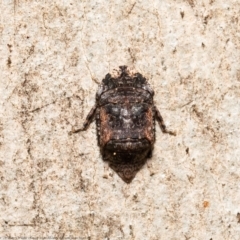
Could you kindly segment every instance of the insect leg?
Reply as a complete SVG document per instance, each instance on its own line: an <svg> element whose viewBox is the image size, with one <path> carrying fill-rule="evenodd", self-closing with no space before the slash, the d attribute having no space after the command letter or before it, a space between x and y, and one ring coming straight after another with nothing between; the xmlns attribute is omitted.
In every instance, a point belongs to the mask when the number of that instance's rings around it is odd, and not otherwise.
<svg viewBox="0 0 240 240"><path fill-rule="evenodd" d="M154 107L154 112L155 118L158 122L163 133L169 133L167 134L174 135L175 137L176 133L174 132L166 129L166 126L162 117L159 111L155 105Z"/></svg>
<svg viewBox="0 0 240 240"><path fill-rule="evenodd" d="M81 131L85 131L87 129L94 119L97 107L97 105L94 105L87 116L86 119L83 124L83 127L79 129L74 130L74 128L69 134L77 133Z"/></svg>

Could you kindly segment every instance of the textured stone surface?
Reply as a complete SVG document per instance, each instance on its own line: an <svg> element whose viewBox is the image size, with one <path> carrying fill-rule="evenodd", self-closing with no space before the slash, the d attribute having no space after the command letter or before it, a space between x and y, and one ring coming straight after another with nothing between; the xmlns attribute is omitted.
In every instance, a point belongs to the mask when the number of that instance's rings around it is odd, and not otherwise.
<svg viewBox="0 0 240 240"><path fill-rule="evenodd" d="M239 240L240 228L240 145L239 141L240 131L240 4L238 0L219 0L197 1L192 0L154 1L152 5L147 1L42 1L18 1L2 0L0 4L1 15L0 30L0 65L1 69L0 98L0 237L38 238L115 239L219 239ZM138 174L130 186L123 182L102 160L98 149L94 124L85 132L71 136L67 135L73 126L81 126L94 101L97 85L108 72L122 64L130 66L148 78L156 93L155 99L167 126L177 132L177 137L165 135L157 128L157 138L152 159Z"/></svg>

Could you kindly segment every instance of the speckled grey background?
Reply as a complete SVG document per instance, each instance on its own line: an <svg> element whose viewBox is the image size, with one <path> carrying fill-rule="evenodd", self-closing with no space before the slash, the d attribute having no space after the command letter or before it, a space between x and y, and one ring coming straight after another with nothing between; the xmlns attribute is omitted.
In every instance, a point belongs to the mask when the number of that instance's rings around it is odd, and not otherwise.
<svg viewBox="0 0 240 240"><path fill-rule="evenodd" d="M32 238L91 239L208 240L240 240L240 235L240 29L240 2L236 0L181 0L125 1L91 0L77 1L57 0L53 1L1 0L0 5L0 68L0 225L0 238ZM102 161L97 144L94 124L85 132L71 136L67 133L74 127L81 126L88 112L94 103L97 85L107 73L124 64L130 66L148 78L155 91L156 104L160 110L168 127L178 133L176 137L165 135L157 128L157 138L152 159L136 176L132 183L127 185Z"/></svg>

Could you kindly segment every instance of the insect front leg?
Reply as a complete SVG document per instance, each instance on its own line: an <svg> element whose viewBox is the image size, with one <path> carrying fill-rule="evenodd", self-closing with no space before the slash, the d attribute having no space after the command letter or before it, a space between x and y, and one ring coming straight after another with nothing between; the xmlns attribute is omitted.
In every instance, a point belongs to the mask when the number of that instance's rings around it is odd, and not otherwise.
<svg viewBox="0 0 240 240"><path fill-rule="evenodd" d="M160 126L162 132L164 133L168 133L168 134L176 136L176 133L172 131L166 129L166 126L162 117L159 111L155 105L154 108L154 114L155 118L158 122Z"/></svg>
<svg viewBox="0 0 240 240"><path fill-rule="evenodd" d="M94 105L87 116L86 119L83 124L83 127L79 129L74 129L70 132L68 133L70 134L77 133L81 131L85 131L89 126L91 124L95 117L97 106L98 105Z"/></svg>

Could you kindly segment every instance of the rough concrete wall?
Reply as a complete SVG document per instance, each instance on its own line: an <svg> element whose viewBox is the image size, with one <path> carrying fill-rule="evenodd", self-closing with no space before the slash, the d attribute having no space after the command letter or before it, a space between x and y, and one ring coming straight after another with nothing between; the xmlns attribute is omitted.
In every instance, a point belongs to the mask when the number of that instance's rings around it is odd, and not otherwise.
<svg viewBox="0 0 240 240"><path fill-rule="evenodd" d="M151 5L148 0L130 1L89 0L79 1L56 0L52 1L2 0L0 4L1 19L0 28L0 67L0 177L0 238L16 237L20 238L105 239L172 239L205 240L240 239L240 150L239 145L240 127L240 0L153 0ZM176 137L165 135L158 129L153 157L136 176L132 183L127 185L102 161L97 144L94 124L85 132L71 136L67 135L73 126L80 126L94 102L97 85L107 73L123 64L131 66L148 78L156 92L155 99L168 127L178 132Z"/></svg>

